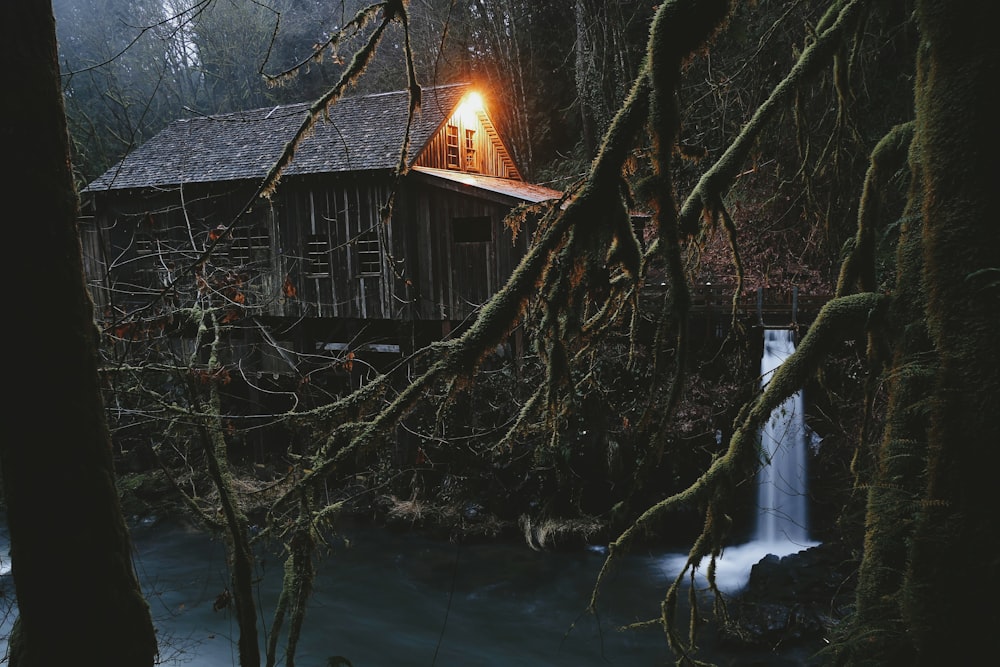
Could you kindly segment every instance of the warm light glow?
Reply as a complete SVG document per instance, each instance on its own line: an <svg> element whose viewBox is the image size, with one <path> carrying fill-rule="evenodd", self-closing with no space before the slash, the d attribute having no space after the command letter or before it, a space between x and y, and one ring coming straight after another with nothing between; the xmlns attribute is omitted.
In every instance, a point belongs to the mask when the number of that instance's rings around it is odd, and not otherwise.
<svg viewBox="0 0 1000 667"><path fill-rule="evenodd" d="M477 121L477 114L483 111L483 97L477 92L469 92L463 99L458 109L459 115L463 124L467 127L475 125Z"/></svg>

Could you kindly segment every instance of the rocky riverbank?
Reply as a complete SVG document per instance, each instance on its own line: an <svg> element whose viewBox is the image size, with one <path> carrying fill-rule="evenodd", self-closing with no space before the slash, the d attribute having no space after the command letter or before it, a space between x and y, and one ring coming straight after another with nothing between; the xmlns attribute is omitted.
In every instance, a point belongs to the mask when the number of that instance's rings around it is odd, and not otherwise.
<svg viewBox="0 0 1000 667"><path fill-rule="evenodd" d="M850 552L839 543L819 545L782 558L772 555L767 556L753 567L748 584L728 605L729 617L720 634L720 642L735 648L769 648L776 651L797 649L809 653L800 657L808 664L820 664L819 652L829 643L832 631L849 610L853 600L854 575L857 565Z"/></svg>

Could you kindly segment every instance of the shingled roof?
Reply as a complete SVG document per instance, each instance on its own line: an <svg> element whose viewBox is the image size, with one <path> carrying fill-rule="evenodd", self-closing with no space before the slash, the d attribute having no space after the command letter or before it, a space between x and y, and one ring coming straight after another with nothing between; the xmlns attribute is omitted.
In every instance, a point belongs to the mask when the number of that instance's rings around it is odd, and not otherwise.
<svg viewBox="0 0 1000 667"><path fill-rule="evenodd" d="M308 112L309 104L301 103L226 114L176 120L86 187L88 192L263 178L291 139ZM409 97L405 90L387 93L342 98L329 108L329 120L321 119L314 125L314 132L301 143L284 175L327 173L363 170L393 169L397 163L405 129ZM422 104L411 129L410 163L455 109L471 85L463 83L422 89Z"/></svg>

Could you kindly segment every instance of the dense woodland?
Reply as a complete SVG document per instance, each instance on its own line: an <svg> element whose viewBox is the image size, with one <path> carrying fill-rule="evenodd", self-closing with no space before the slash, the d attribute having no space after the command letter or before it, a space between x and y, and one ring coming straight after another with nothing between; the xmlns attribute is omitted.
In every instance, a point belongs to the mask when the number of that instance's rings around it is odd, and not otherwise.
<svg viewBox="0 0 1000 667"><path fill-rule="evenodd" d="M539 549L609 542L608 564L639 543L684 543L691 566L707 565L745 532L752 504L745 491L760 463L756 430L784 397L805 386L816 446L812 468L816 536L849 554L854 602L831 622L825 661L840 665L976 664L997 624L998 530L990 489L1000 434L992 415L1000 401L1000 373L992 343L1000 309L1000 236L988 206L998 134L985 103L1000 68L993 3L916 0L598 2L591 0L421 0L384 2L185 0L53 0L18 4L5 24L4 43L14 61L13 91L22 102L3 111L5 142L25 157L13 191L38 203L35 227L17 231L15 276L37 275L37 260L53 266L13 318L31 324L45 353L8 407L9 422L26 423L27 437L4 439L0 455L20 620L11 641L11 665L71 664L67 646L109 665L153 665L156 644L130 564L125 515L173 508L226 538L241 667L293 663L317 560L344 514L433 530L452 540L516 537ZM93 315L79 268L76 191L175 118L360 93L470 80L487 88L493 113L527 179L565 191L565 205L533 210L539 225L523 263L468 327L393 366L369 369L359 390L342 381L355 359L249 394L227 349L228 333L250 312L224 300L195 304L164 296L194 338L193 350L166 331L135 335L135 321L91 335ZM802 331L800 347L762 394L757 373L759 331L733 313L717 335L699 334L690 316L694 286L721 283L733 304L759 287L830 296L829 304ZM259 609L253 590L253 546L258 540L283 551L286 586L276 609ZM664 595L662 628L677 664L698 664L693 617L690 637L674 614L683 574ZM515 329L528 341L523 358L495 354ZM73 530L56 534L48 523L72 506ZM651 221L638 237L628 215L646 213ZM268 646L261 643L263 614L271 619ZM101 604L80 623L82 605Z"/></svg>

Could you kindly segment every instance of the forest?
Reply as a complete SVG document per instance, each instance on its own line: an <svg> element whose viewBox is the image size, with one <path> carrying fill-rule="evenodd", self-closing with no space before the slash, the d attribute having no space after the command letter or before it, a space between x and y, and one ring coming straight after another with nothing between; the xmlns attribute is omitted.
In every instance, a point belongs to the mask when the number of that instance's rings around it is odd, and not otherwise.
<svg viewBox="0 0 1000 667"><path fill-rule="evenodd" d="M660 615L634 624L662 630L664 664L700 665L699 639L708 625L745 638L750 604L715 585L716 564L749 536L757 506L752 480L769 462L759 431L788 397L803 390L809 445L810 538L822 543L823 569L838 583L820 593L810 665L979 665L999 622L1000 532L991 486L997 458L1000 363L993 344L1000 314L1000 232L989 207L1000 135L987 110L1000 69L1000 47L990 34L1000 8L972 0L671 0L652 2L481 0L52 0L9 7L3 38L13 86L1 125L14 173L7 186L33 221L16 227L9 277L32 282L10 319L37 353L15 376L0 460L4 500L16 614L6 659L22 667L59 664L153 665L163 656L131 557L130 527L137 516L180 516L224 543L229 580L219 604L233 620L238 665L294 665L324 558L336 563L339 526L360 521L458 543L511 542L536 551L604 549L587 610L599 616L613 570L635 549L671 547L686 553L680 573L658 595ZM525 180L563 192L561 200L512 211L505 224L530 235L526 255L472 319L450 335L378 367L345 350L292 363L310 372L250 380L237 359L238 328L254 318L250 280L208 284L200 276L214 243L157 296L156 319L143 309L95 325L79 247L87 185L174 120L320 100L316 121L343 97L406 90L417 113L419 87L472 81L488 92L492 116ZM823 308L792 324L797 349L761 388L762 322L744 307L758 291L815 297ZM261 547L283 560L280 598L268 606L254 588ZM261 198L281 189L290 151L257 188ZM707 325L698 299L713 285L722 303ZM708 574L704 589L694 587L695 570ZM524 354L508 353L516 334ZM272 340L269 355L289 354Z"/></svg>

